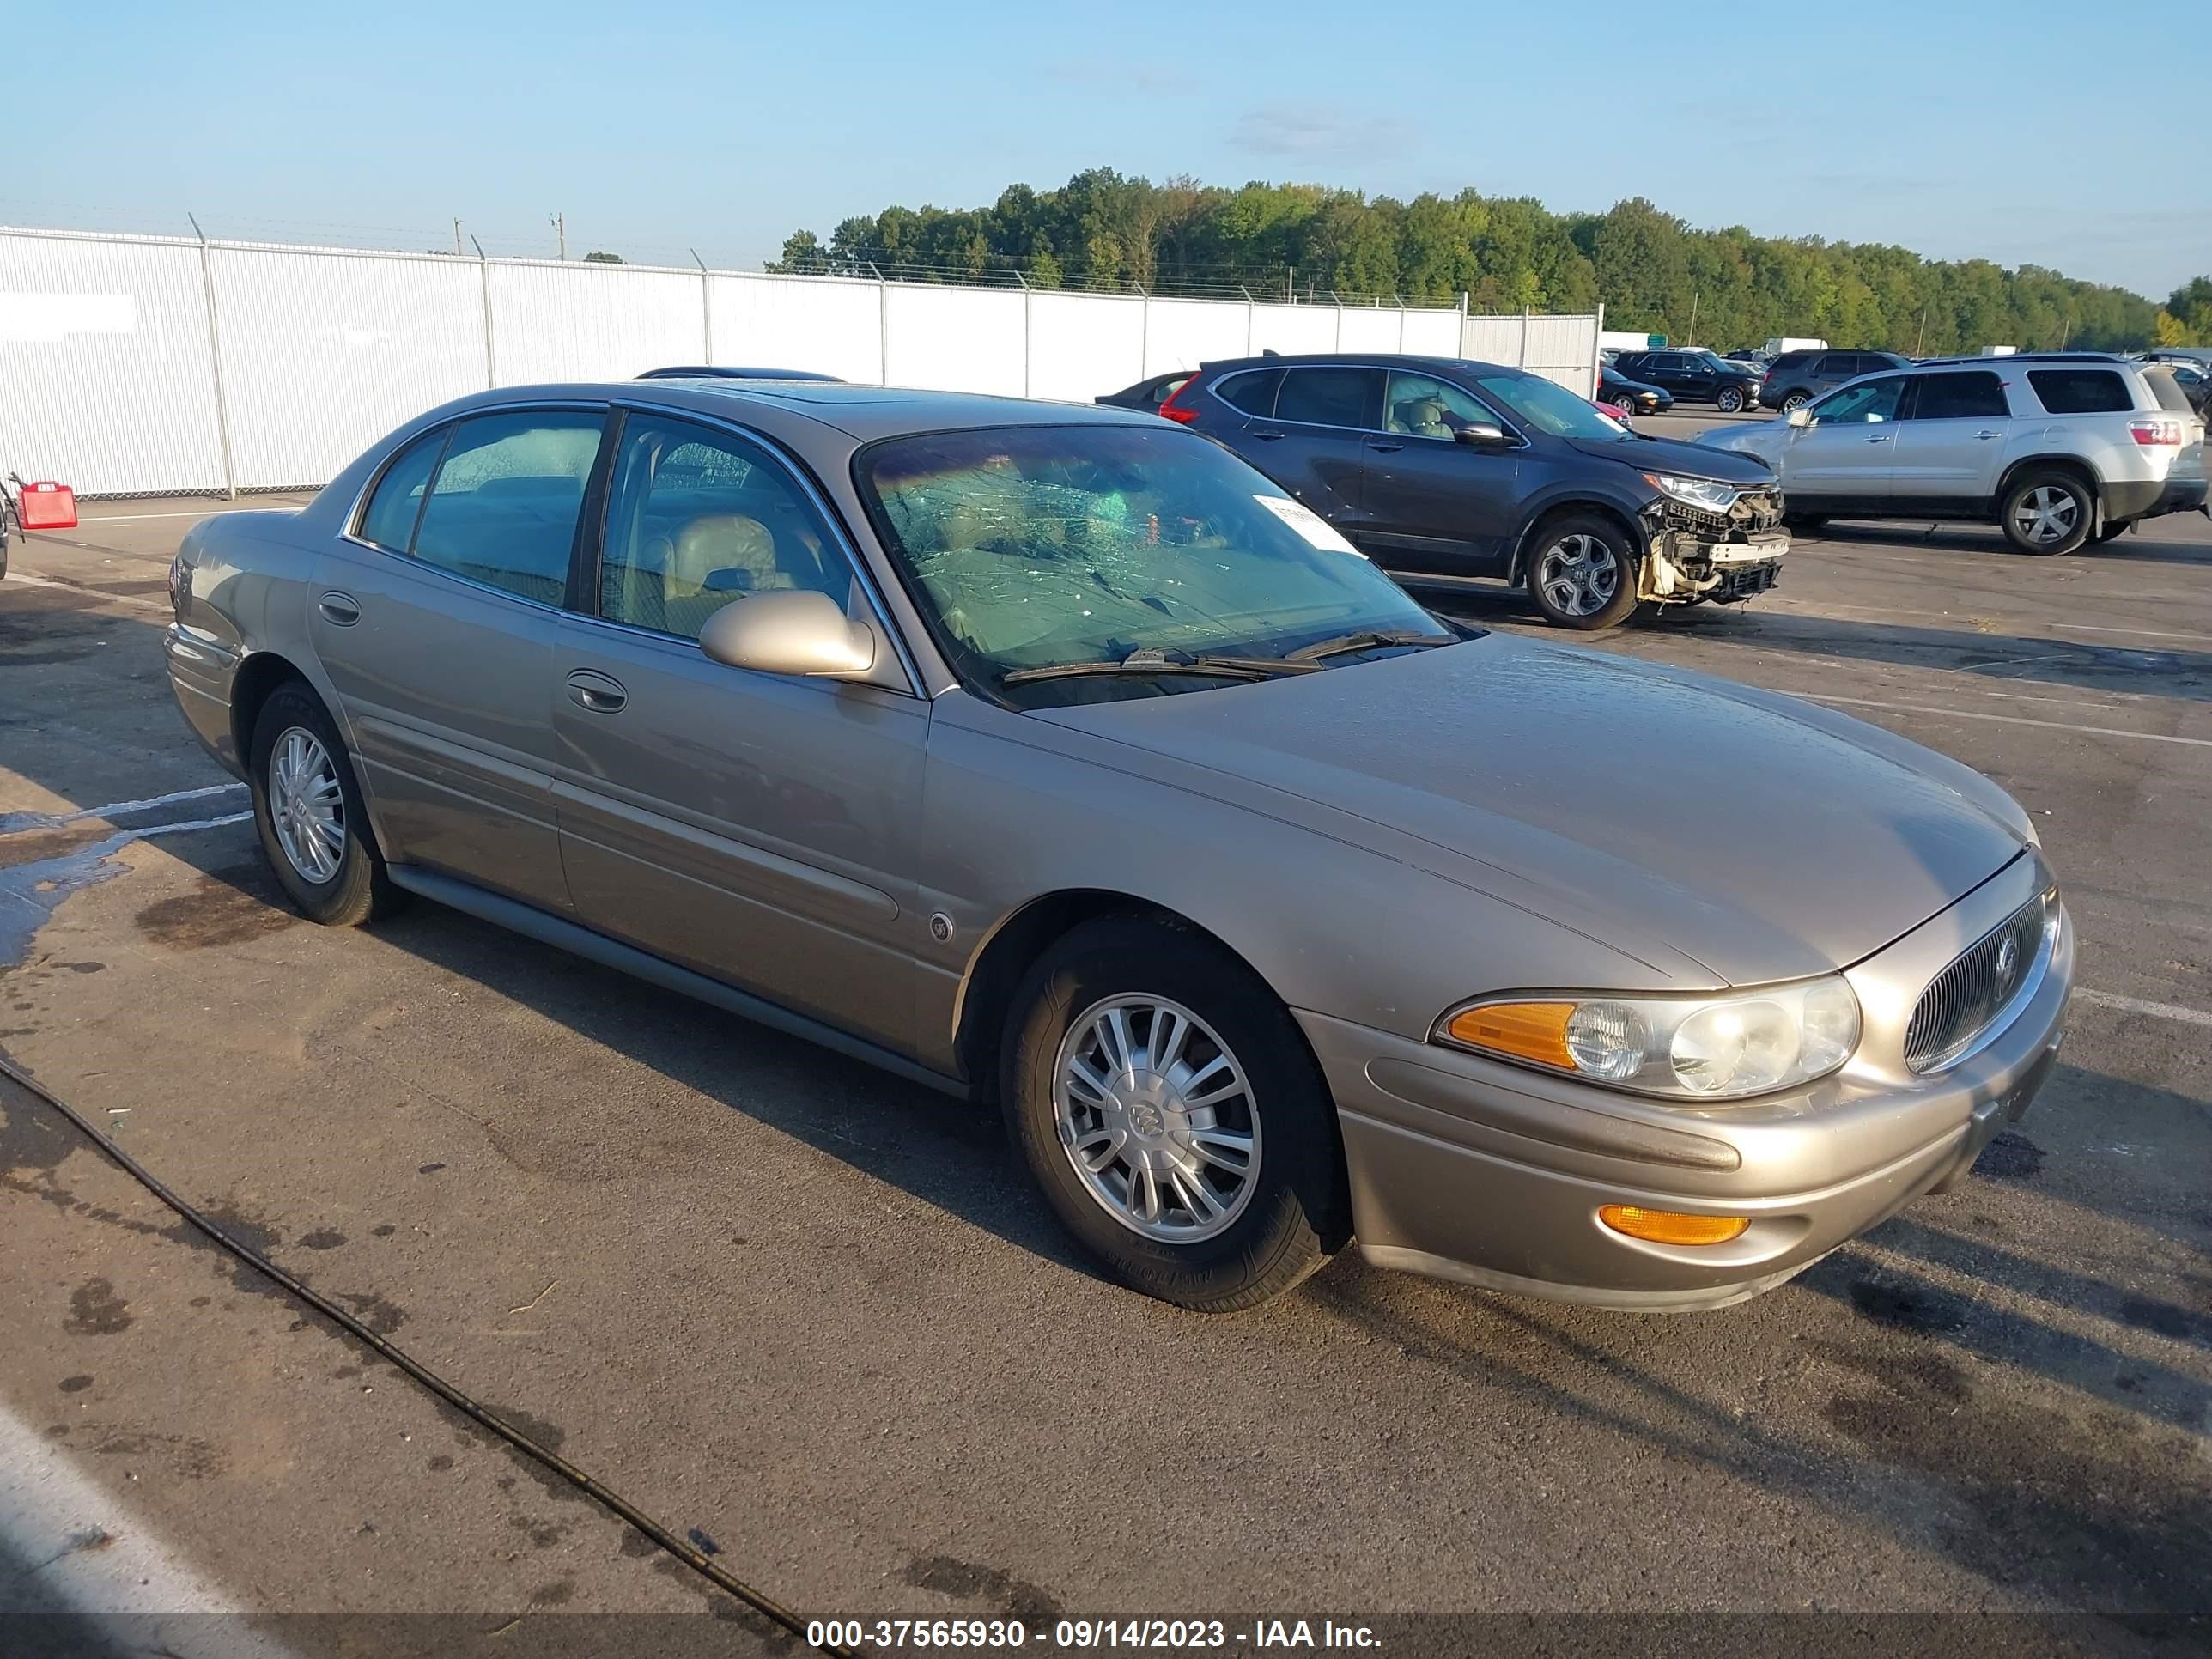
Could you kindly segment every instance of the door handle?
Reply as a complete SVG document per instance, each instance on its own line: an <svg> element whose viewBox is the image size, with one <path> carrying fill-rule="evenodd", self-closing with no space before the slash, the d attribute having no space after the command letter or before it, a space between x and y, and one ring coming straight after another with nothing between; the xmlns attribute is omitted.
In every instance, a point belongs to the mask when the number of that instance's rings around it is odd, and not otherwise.
<svg viewBox="0 0 2212 1659"><path fill-rule="evenodd" d="M628 701L626 690L610 676L588 669L573 671L566 678L570 700L589 712L611 714L623 708Z"/></svg>
<svg viewBox="0 0 2212 1659"><path fill-rule="evenodd" d="M1262 441L1274 441L1281 439L1288 434L1279 431L1256 431L1252 435Z"/></svg>
<svg viewBox="0 0 2212 1659"><path fill-rule="evenodd" d="M2001 438L2003 434L2000 430L1982 430L1976 434L1978 440L1994 440Z"/></svg>
<svg viewBox="0 0 2212 1659"><path fill-rule="evenodd" d="M349 595L333 591L324 593L319 599L318 607L322 616L334 626L352 626L359 621L361 612L357 603Z"/></svg>
<svg viewBox="0 0 2212 1659"><path fill-rule="evenodd" d="M1885 434L1868 437L1864 441L1869 444L1880 444L1890 441L1890 438Z"/></svg>
<svg viewBox="0 0 2212 1659"><path fill-rule="evenodd" d="M1382 453L1393 453L1401 452L1405 447L1401 444L1395 442L1376 441L1370 441L1364 446L1371 451Z"/></svg>

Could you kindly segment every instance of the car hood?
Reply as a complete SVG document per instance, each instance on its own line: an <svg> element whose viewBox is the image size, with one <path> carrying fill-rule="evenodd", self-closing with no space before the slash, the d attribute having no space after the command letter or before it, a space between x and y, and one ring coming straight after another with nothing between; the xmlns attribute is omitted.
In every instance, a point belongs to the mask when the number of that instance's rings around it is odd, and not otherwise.
<svg viewBox="0 0 2212 1659"><path fill-rule="evenodd" d="M1706 429L1691 441L1691 447L1711 453L1715 450L1753 458L1781 477L1796 428L1790 427L1786 421L1778 419L1760 422L1738 422Z"/></svg>
<svg viewBox="0 0 2212 1659"><path fill-rule="evenodd" d="M1703 444L1662 438L1640 438L1630 442L1568 439L1567 443L1578 453L1598 459L1622 463L1644 471L1665 471L1688 474L1747 487L1770 484L1775 480L1765 463Z"/></svg>
<svg viewBox="0 0 2212 1659"><path fill-rule="evenodd" d="M1955 763L1845 716L1750 687L1502 635L1247 686L1035 711L1031 717L1117 743L1134 771L1146 753L1209 774L1224 796L1429 868L1634 954L1655 945L1697 962L1722 983L1753 984L1826 972L1857 962L1948 907L2019 856L2033 835L2010 797Z"/></svg>

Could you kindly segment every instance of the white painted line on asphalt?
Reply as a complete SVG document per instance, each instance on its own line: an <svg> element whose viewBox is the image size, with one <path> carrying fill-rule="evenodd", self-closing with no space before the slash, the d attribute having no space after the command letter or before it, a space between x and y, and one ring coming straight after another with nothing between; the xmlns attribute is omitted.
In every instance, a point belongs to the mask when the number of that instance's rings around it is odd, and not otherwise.
<svg viewBox="0 0 2212 1659"><path fill-rule="evenodd" d="M258 513L296 512L298 507L289 505L266 507L243 507L217 505L196 512L166 512L107 514L96 517L80 515L79 526L106 522L180 519L200 519L227 512L248 512Z"/></svg>
<svg viewBox="0 0 2212 1659"><path fill-rule="evenodd" d="M2093 1005L2203 1027L2212 1027L2212 1013L2185 1006L2149 1001L2084 988L2076 988L2073 994L2078 1000Z"/></svg>
<svg viewBox="0 0 2212 1659"><path fill-rule="evenodd" d="M2131 731L2124 729L1881 701L1798 691L1790 693L1810 701L1921 714L1938 717L2007 723L2048 730L2063 730L2096 735L2106 735L2155 742L2212 748L2212 739Z"/></svg>
<svg viewBox="0 0 2212 1659"><path fill-rule="evenodd" d="M0 813L0 835L13 835L33 830L46 830L83 820L111 818L117 816L246 790L246 783L233 781L144 799L122 801L56 814L32 812Z"/></svg>
<svg viewBox="0 0 2212 1659"><path fill-rule="evenodd" d="M167 604L127 595L121 595L16 570L0 580L0 592L3 592L8 585L19 582L31 586L53 589L76 594L88 599L136 607L167 614L172 609Z"/></svg>
<svg viewBox="0 0 2212 1659"><path fill-rule="evenodd" d="M2117 634L2148 637L2167 638L2212 642L2212 635L2190 632L2181 632L2136 629L2124 629L2061 622L2053 626L2080 631Z"/></svg>
<svg viewBox="0 0 2212 1659"><path fill-rule="evenodd" d="M203 1578L144 1530L119 1502L81 1474L58 1446L3 1409L0 1409L0 1534L21 1567L16 1578L0 1589L0 1610L129 1618L130 1644L138 1650L171 1653L189 1659L203 1655L245 1655L255 1659L288 1659L289 1650L248 1628L240 1601Z"/></svg>

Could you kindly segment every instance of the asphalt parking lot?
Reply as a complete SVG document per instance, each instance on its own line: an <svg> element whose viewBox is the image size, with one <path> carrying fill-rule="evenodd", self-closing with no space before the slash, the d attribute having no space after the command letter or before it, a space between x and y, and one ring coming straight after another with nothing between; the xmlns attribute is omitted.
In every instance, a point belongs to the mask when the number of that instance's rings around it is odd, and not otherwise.
<svg viewBox="0 0 2212 1659"><path fill-rule="evenodd" d="M1595 645L1823 699L1987 771L2033 811L2081 931L2081 991L2055 1079L1970 1176L1757 1302L1699 1316L1618 1316L1494 1296L1339 1262L1275 1306L1212 1320L1137 1298L1092 1278L1056 1231L991 1119L902 1082L425 904L367 933L319 930L283 906L230 782L193 745L169 700L158 650L167 558L204 501L93 503L79 529L19 547L0 594L0 1047L193 1201L456 1382L802 1615L1358 1617L1473 1613L2212 1612L2212 521L2172 518L2070 559L2022 558L1982 527L1849 526L1797 544L1774 594L1629 626ZM0 1081L0 1436L55 1516L92 1515L110 1544L63 1529L53 1559L0 1564L0 1610L146 1550L149 1596L276 1615L441 1612L453 1651L534 1613L726 1613L733 1641L766 1628L601 1509L508 1451L187 1230L35 1099ZM1506 596L1448 604L1486 625L1541 631L1524 604ZM1686 433L1716 422L1693 414L1638 425Z"/></svg>

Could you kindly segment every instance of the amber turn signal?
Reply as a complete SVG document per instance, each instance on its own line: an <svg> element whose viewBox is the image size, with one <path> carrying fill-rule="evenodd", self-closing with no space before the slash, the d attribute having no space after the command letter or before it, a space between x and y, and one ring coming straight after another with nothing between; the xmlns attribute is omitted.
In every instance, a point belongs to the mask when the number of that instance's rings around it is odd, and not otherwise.
<svg viewBox="0 0 2212 1659"><path fill-rule="evenodd" d="M1597 1212L1601 1221L1611 1229L1638 1239L1674 1245L1710 1245L1730 1242L1743 1234L1750 1224L1748 1218L1701 1215L1648 1209L1631 1205L1606 1205Z"/></svg>
<svg viewBox="0 0 2212 1659"><path fill-rule="evenodd" d="M1470 1047L1571 1071L1577 1066L1565 1043L1566 1026L1577 1005L1571 1002L1493 1003L1464 1010L1452 1018L1446 1029L1450 1037Z"/></svg>

